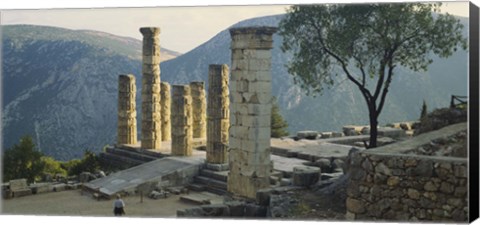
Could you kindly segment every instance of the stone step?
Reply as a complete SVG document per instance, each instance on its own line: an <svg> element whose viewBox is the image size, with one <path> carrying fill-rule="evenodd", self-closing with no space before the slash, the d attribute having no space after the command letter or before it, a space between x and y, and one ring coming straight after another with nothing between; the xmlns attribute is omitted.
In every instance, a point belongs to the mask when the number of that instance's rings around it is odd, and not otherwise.
<svg viewBox="0 0 480 225"><path fill-rule="evenodd" d="M116 148L111 147L107 147L106 150L106 152L130 158L141 161L146 162L152 161L159 158L160 157L156 157L152 156L142 153L132 150Z"/></svg>
<svg viewBox="0 0 480 225"><path fill-rule="evenodd" d="M207 169L204 169L200 171L200 175L206 177L214 179L220 181L227 182L228 176L228 171L224 171L218 172L220 171L215 171Z"/></svg>
<svg viewBox="0 0 480 225"><path fill-rule="evenodd" d="M201 184L192 183L188 185L187 188L193 191L201 192L206 190L206 187L205 186Z"/></svg>
<svg viewBox="0 0 480 225"><path fill-rule="evenodd" d="M271 153L275 155L281 156L289 158L297 157L297 152L291 151L288 149L282 148L271 146Z"/></svg>
<svg viewBox="0 0 480 225"><path fill-rule="evenodd" d="M227 194L228 191L226 189L222 189L213 187L206 187L206 191L219 195L223 195Z"/></svg>
<svg viewBox="0 0 480 225"><path fill-rule="evenodd" d="M202 176L195 176L194 179L195 182L201 184L203 184L206 188L210 188L210 187L222 189L227 190L227 183L222 181L217 180L210 178Z"/></svg>

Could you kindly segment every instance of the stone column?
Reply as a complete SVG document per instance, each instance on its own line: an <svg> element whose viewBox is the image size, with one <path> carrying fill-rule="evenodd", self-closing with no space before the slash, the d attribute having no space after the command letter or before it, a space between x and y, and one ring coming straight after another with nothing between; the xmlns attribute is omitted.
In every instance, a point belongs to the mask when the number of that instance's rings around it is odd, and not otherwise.
<svg viewBox="0 0 480 225"><path fill-rule="evenodd" d="M272 34L277 30L273 27L249 27L229 29L232 40L231 47L232 65L230 82L231 100L230 114L231 122L229 144L229 162L228 191L236 195L251 198L255 198L257 190L270 186L269 178L271 170L270 149L270 137L271 129L270 125L271 113L271 50L273 42Z"/></svg>
<svg viewBox="0 0 480 225"><path fill-rule="evenodd" d="M143 48L142 55L143 53L142 80L142 124L141 137L142 135L141 147L147 149L159 149L161 146L161 121L160 92L160 51L159 38L160 28L152 27L139 28L143 36Z"/></svg>
<svg viewBox="0 0 480 225"><path fill-rule="evenodd" d="M204 85L204 82L196 81L198 82L191 82L190 85L192 99L193 121L193 138L206 138L206 101L206 97Z"/></svg>
<svg viewBox="0 0 480 225"><path fill-rule="evenodd" d="M172 139L171 154L177 156L188 156L192 155L193 140L192 136L193 132L192 109L192 100L191 93L189 85L173 85L172 90L173 93L172 98L172 112L171 116L172 130L171 137Z"/></svg>
<svg viewBox="0 0 480 225"><path fill-rule="evenodd" d="M162 141L167 141L171 140L171 123L170 119L171 113L171 104L170 85L166 82L161 82L161 110L162 114L161 119L161 127Z"/></svg>
<svg viewBox="0 0 480 225"><path fill-rule="evenodd" d="M207 163L216 164L228 164L228 140L229 134L228 130L230 126L230 112L229 108L230 104L228 83L229 85L229 67L224 63L223 65L209 65L208 87L208 103L207 112L208 116L207 127Z"/></svg>
<svg viewBox="0 0 480 225"><path fill-rule="evenodd" d="M124 144L137 144L137 135L136 112L136 88L135 79L134 75L128 74L130 75L119 75L118 94L118 117L117 142L119 145Z"/></svg>

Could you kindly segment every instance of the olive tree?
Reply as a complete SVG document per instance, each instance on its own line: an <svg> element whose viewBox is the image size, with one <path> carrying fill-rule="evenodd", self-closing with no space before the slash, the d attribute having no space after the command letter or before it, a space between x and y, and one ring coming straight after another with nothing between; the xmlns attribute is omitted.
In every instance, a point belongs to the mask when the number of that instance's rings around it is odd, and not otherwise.
<svg viewBox="0 0 480 225"><path fill-rule="evenodd" d="M293 6L289 8L286 15L279 25L279 33L283 36L282 51L293 53L293 59L287 64L288 72L294 76L295 83L300 85L308 94L321 94L326 87L330 87L336 82L335 76L341 76L351 82L358 88L366 103L368 110L371 133L368 148L377 147L377 134L378 118L383 109L396 68L400 66L416 71L425 71L432 62L432 55L446 58L460 47L466 49L466 40L462 35L463 25L452 15L438 13L441 3L391 3L387 4L303 5Z"/></svg>

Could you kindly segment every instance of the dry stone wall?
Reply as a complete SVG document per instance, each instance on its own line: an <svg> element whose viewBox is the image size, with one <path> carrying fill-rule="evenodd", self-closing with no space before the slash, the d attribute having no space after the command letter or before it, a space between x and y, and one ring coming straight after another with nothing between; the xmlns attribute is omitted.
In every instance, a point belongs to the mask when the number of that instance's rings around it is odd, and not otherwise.
<svg viewBox="0 0 480 225"><path fill-rule="evenodd" d="M136 90L135 77L130 74L128 75L119 75L118 94L118 113L117 142L119 145L124 144L137 144L137 133L136 110Z"/></svg>
<svg viewBox="0 0 480 225"><path fill-rule="evenodd" d="M192 99L193 119L193 138L206 138L206 113L207 108L205 91L204 82L191 82L190 85Z"/></svg>
<svg viewBox="0 0 480 225"><path fill-rule="evenodd" d="M171 135L172 139L172 145L171 147L172 155L179 156L188 156L192 155L193 133L192 105L192 100L190 86L186 85L173 85L172 90L173 93L172 98L172 113L171 115L172 131Z"/></svg>
<svg viewBox="0 0 480 225"><path fill-rule="evenodd" d="M207 127L207 163L216 164L224 164L228 163L228 142L230 122L230 112L229 108L230 104L229 95L229 67L225 64L220 65L209 65L209 76L208 80L209 84L208 95L208 103L207 112L208 116Z"/></svg>
<svg viewBox="0 0 480 225"><path fill-rule="evenodd" d="M141 147L147 149L160 149L161 145L161 126L160 87L160 44L159 38L160 28L152 27L139 28L143 36L143 42L142 59L143 63L142 68L142 108Z"/></svg>
<svg viewBox="0 0 480 225"><path fill-rule="evenodd" d="M351 157L350 168L350 180L348 185L346 205L347 209L346 218L358 220L421 221L466 222L468 218L468 187L467 158L418 155L412 154L413 147L409 143L423 144L422 142L428 143L431 138L426 136L419 136L410 142L389 145L375 149L358 152ZM453 130L449 129L437 131L437 135L446 135Z"/></svg>
<svg viewBox="0 0 480 225"><path fill-rule="evenodd" d="M170 119L171 115L171 98L170 89L171 91L170 85L166 82L161 82L161 110L162 114L161 119L161 133L162 141L170 141L171 139L171 123Z"/></svg>
<svg viewBox="0 0 480 225"><path fill-rule="evenodd" d="M229 162L228 191L236 195L251 198L255 198L257 190L269 187L269 179L271 170L270 149L270 128L271 102L272 98L271 91L271 50L273 42L272 34L276 32L276 28L269 27L230 28L231 40L232 38L231 49L232 65L230 85L231 97L231 121L229 143Z"/></svg>

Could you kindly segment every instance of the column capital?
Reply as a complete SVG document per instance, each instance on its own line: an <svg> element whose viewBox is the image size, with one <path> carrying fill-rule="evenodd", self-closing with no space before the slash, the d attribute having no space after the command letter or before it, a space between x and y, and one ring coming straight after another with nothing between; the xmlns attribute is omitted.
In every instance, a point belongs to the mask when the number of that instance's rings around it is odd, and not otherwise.
<svg viewBox="0 0 480 225"><path fill-rule="evenodd" d="M272 35L277 31L277 27L268 27L262 26L264 27L247 27L233 28L229 30L232 39L231 46L231 50L240 49L251 49L268 50L273 48L273 39Z"/></svg>
<svg viewBox="0 0 480 225"><path fill-rule="evenodd" d="M141 29L140 27L140 32L141 32L143 36L155 36L159 34L160 34L160 28L158 27L142 27Z"/></svg>

